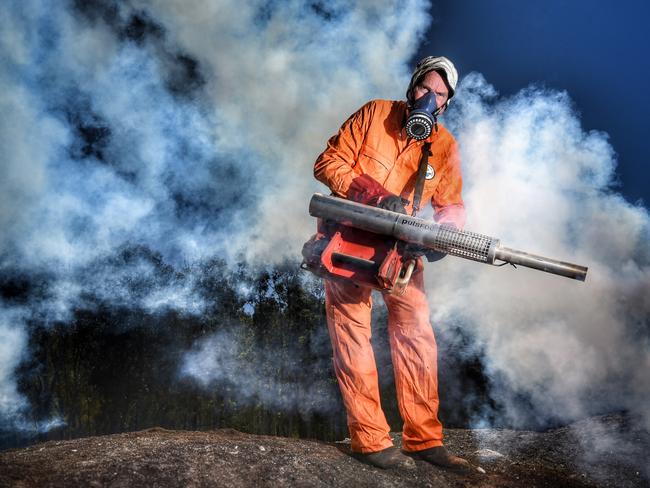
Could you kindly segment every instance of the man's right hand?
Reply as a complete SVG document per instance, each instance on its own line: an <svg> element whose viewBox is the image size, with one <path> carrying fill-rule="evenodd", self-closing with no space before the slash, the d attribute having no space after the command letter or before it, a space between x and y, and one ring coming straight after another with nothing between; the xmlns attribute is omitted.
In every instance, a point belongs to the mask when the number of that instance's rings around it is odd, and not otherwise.
<svg viewBox="0 0 650 488"><path fill-rule="evenodd" d="M350 200L400 213L407 214L405 206L409 202L390 192L370 176L365 173L355 178L350 186L347 196Z"/></svg>
<svg viewBox="0 0 650 488"><path fill-rule="evenodd" d="M404 214L408 214L405 207L406 202L400 197L395 195L390 195L380 198L379 202L376 207Z"/></svg>

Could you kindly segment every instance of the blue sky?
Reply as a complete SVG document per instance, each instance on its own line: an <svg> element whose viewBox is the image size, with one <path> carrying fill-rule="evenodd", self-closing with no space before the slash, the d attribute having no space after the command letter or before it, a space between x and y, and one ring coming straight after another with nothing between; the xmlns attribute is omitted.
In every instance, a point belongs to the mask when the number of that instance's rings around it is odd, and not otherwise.
<svg viewBox="0 0 650 488"><path fill-rule="evenodd" d="M542 2L509 0L455 0L434 2L432 10L434 21L416 58L431 54L445 54L455 62L462 76L471 71L479 71L505 97L533 83L540 83L551 88L566 90L574 101L585 129L603 131L609 133L611 143L618 154L619 191L634 203L641 198L647 208L650 204L650 143L648 129L650 113L650 30L647 24L650 17L650 2L633 0L615 2L546 0Z"/></svg>

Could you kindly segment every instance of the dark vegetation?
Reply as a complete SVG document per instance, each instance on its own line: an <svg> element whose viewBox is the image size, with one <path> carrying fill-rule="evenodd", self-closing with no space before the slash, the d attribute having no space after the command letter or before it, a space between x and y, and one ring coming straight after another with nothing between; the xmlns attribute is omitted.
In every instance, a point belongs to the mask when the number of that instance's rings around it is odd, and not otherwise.
<svg viewBox="0 0 650 488"><path fill-rule="evenodd" d="M85 306L75 310L71 323L46 324L33 321L30 330L29 355L18 370L20 392L30 401L34 420L60 417L66 425L29 437L9 431L1 434L0 447L5 448L45 441L139 430L155 426L173 429L201 430L229 427L251 433L331 440L344 438L347 434L345 414L331 364L331 351L324 313L322 285L292 263L255 272L243 266L233 271L217 260L184 271L198 275L198 295L208 298L209 307L200 317L172 310L154 314L142 310L113 306L85 296ZM441 406L441 417L448 427L466 427L474 414L491 403L480 357L464 355L471 338L456 332L447 336L438 332ZM233 371L205 387L180 372L184 355L203 340L225 331L236 339L235 357L255 371L255 378L243 378L244 371ZM396 403L386 328L386 316L381 299L377 296L373 340L380 375L384 409L393 430L402 430ZM0 282L0 291L5 301L27 304L45 285L18 279L5 279ZM239 383L247 382L253 393L241 394ZM310 395L296 402L296 391L308 391ZM158 262L163 274L171 273L162 261Z"/></svg>

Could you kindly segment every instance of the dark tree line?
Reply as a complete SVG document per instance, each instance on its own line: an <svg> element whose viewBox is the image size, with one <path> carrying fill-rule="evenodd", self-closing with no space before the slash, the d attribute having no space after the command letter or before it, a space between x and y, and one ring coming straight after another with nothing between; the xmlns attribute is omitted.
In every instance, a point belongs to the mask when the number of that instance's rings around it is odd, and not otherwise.
<svg viewBox="0 0 650 488"><path fill-rule="evenodd" d="M65 424L46 433L28 436L6 431L1 440L3 448L40 441L138 430L155 426L195 430L228 427L254 433L331 440L347 437L346 418L331 364L331 352L324 313L322 285L299 270L297 264L291 263L264 270L252 270L241 265L235 272L222 262L214 261L185 271L198 273L200 292L211 305L199 316L173 311L152 314L140 309L116 308L100 301L74 311L74 318L70 323L50 325L32 323L30 330L30 354L17 371L20 392L31 402L33 419L61 418ZM472 340L459 332L448 338L439 336L441 416L447 426L466 426L473 415L490 401L480 357L466 357L459 348L459 342ZM236 349L231 355L245 368L219 378L205 387L179 372L185 354L206 339L220 332L226 332L235 339ZM385 312L379 304L376 308L373 337L380 377L383 405L392 428L401 431L401 422L395 400L393 376L387 337ZM243 395L239 385L245 381L253 393ZM250 290L246 295L238 291L243 284ZM2 292L7 296L12 290L5 285ZM254 372L252 379L240 376Z"/></svg>

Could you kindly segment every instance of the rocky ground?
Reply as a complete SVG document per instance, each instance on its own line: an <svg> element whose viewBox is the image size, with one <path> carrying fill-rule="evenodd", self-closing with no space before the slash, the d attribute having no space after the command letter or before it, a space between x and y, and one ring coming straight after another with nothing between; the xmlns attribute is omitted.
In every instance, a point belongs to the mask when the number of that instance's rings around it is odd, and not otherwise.
<svg viewBox="0 0 650 488"><path fill-rule="evenodd" d="M446 443L450 451L470 459L477 467L475 474L463 476L448 472L419 461L416 470L383 471L364 464L351 457L348 441L332 443L246 434L229 429L201 432L173 431L157 428L137 432L46 443L0 452L0 486L33 487L107 486L114 487L148 486L157 487L179 486L265 487L414 487L632 487L650 486L650 470L649 466L650 435L623 415L610 415L584 421L545 433L502 430L446 430ZM399 435L395 435L396 444L400 442Z"/></svg>

